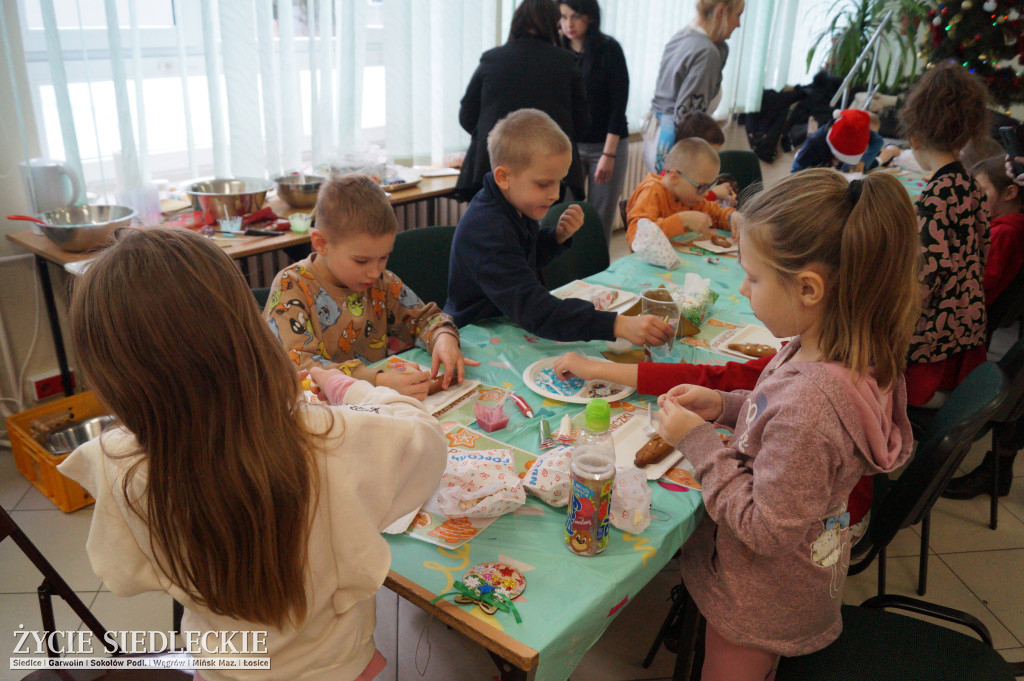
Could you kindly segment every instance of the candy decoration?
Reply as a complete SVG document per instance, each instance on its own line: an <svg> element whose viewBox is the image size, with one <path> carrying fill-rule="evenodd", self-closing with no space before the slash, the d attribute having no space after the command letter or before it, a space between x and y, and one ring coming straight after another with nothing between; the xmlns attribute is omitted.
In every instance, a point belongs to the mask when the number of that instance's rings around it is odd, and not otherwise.
<svg viewBox="0 0 1024 681"><path fill-rule="evenodd" d="M512 613L517 623L522 623L521 617L512 600L524 592L526 585L526 579L519 570L504 563L489 562L476 565L467 570L462 581L455 581L453 585L454 591L439 595L430 602L435 603L439 600L448 596L453 596L456 603L475 603L487 614L492 615L499 610Z"/></svg>

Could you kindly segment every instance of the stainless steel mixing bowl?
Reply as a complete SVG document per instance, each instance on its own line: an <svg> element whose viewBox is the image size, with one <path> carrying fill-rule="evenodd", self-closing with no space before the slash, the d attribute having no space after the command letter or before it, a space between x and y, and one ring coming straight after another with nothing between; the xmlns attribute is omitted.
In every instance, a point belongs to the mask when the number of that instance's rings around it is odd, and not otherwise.
<svg viewBox="0 0 1024 681"><path fill-rule="evenodd" d="M59 455L69 453L81 445L99 436L103 429L114 420L112 416L104 415L73 423L62 429L46 435L47 447L52 454Z"/></svg>
<svg viewBox="0 0 1024 681"><path fill-rule="evenodd" d="M129 225L135 216L135 212L131 207L116 205L84 205L60 209L39 214L39 218L45 221L47 225L38 225L40 231L60 249L69 252L81 252L101 247L111 240L114 230L118 227Z"/></svg>
<svg viewBox="0 0 1024 681"><path fill-rule="evenodd" d="M315 206L320 186L325 180L323 176L314 175L293 174L278 177L274 180L277 184L277 194L285 203L294 208L310 208Z"/></svg>
<svg viewBox="0 0 1024 681"><path fill-rule="evenodd" d="M214 178L193 181L185 186L183 190L192 200L194 209L205 212L208 222L231 216L242 216L260 209L264 202L267 192L274 187L274 183L260 178Z"/></svg>

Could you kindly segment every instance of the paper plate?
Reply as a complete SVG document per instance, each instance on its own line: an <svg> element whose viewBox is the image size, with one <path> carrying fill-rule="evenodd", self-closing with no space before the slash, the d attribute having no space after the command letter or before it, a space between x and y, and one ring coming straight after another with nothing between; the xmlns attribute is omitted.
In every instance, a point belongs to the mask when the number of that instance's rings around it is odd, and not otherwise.
<svg viewBox="0 0 1024 681"><path fill-rule="evenodd" d="M541 396L563 402L585 404L592 398L599 397L611 402L621 400L633 393L635 389L599 379L585 380L574 377L566 381L561 381L553 376L553 365L557 357L549 357L536 361L523 371L523 380L527 387ZM604 362L609 361L599 357L585 356L590 360Z"/></svg>

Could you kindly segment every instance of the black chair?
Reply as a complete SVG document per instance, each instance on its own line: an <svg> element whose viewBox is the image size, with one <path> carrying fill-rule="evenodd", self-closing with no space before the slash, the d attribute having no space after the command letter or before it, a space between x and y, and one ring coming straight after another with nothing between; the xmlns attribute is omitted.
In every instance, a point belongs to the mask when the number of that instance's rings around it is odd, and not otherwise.
<svg viewBox="0 0 1024 681"><path fill-rule="evenodd" d="M394 273L425 302L434 302L442 309L447 301L449 265L451 246L455 230L455 226L432 226L405 230L397 233L393 250L387 264L387 268Z"/></svg>
<svg viewBox="0 0 1024 681"><path fill-rule="evenodd" d="M727 150L719 152L720 163L720 173L732 175L738 181L740 204L744 198L759 190L763 182L760 160L753 151Z"/></svg>
<svg viewBox="0 0 1024 681"><path fill-rule="evenodd" d="M921 523L921 548L918 593L922 596L926 590L930 511L978 436L1000 412L1016 387L996 363L986 362L977 368L952 392L944 405L938 409L922 436L912 459L896 481L890 481L886 475L875 475L876 501L865 538L867 550L863 558L850 565L848 574L854 575L864 571L875 557L879 557L878 574L878 595L885 593L885 549L901 529Z"/></svg>
<svg viewBox="0 0 1024 681"><path fill-rule="evenodd" d="M563 212L572 204L580 205L584 213L584 225L572 236L572 246L549 263L542 269L543 281L550 291L577 279L581 279L605 270L610 264L610 258L600 216L592 205L585 201L575 201L562 203L552 206L545 217L540 222L541 226L555 226Z"/></svg>
<svg viewBox="0 0 1024 681"><path fill-rule="evenodd" d="M871 598L860 606L842 606L843 630L839 638L829 646L810 655L780 659L775 681L906 681L949 681L955 679L978 681L1013 681L1016 671L992 646L991 637L982 623L966 613L905 597L891 595ZM971 627L982 640L978 640L954 630L925 621L883 610L888 607L900 609Z"/></svg>
<svg viewBox="0 0 1024 681"><path fill-rule="evenodd" d="M1002 408L975 436L976 441L992 430L992 448L986 455L985 460L990 467L990 528L996 530L998 525L998 509L1000 468L998 464L1000 457L1012 455L1024 445L1024 340L1018 340L997 363L1008 379L1010 388ZM915 434L922 433L930 426L937 410L920 407L908 407L908 415L914 427ZM927 518L922 527L922 555L927 557L928 539L926 529L930 524ZM924 587L919 585L919 595L924 595Z"/></svg>
<svg viewBox="0 0 1024 681"><path fill-rule="evenodd" d="M975 436L1002 407L1010 391L1010 381L998 365L987 361L973 371L951 394L945 405L939 409L909 463L897 480L891 481L884 475L875 475L877 499L866 535L867 551L863 558L849 567L848 575L856 575L864 570L878 557L878 597L885 594L885 549L900 530L926 520L935 502L973 443ZM700 615L686 614L689 599L678 598L659 634L659 639L670 637L671 621L676 621L679 630L673 638L680 642L675 679L687 679L690 671L682 658L695 659L692 651L686 652L686 646L696 644ZM939 613L934 616L971 626L983 625L970 615L919 601L912 601L919 612ZM878 648L868 646L861 649L861 662L897 665L901 659L899 655L882 656L877 654ZM887 678L918 678L913 667L903 668L902 676L892 677L865 672L862 665L850 677L838 675L834 678L882 679ZM926 575L926 553L922 553L922 574ZM833 678L828 676L789 676L788 678ZM653 658L656 647L649 652L646 663ZM890 643L901 641L894 637Z"/></svg>
<svg viewBox="0 0 1024 681"><path fill-rule="evenodd" d="M49 633L57 631L52 602L53 595L61 597L92 633L98 645L104 641L107 631L77 595L21 529L5 509L0 508L0 543L10 537L44 578L37 590L44 637L49 658L61 657L55 647L63 642L59 639L55 642ZM23 681L132 681L140 678L149 681L188 681L193 678L191 673L170 669L148 669L141 673L138 669L83 670L61 669L47 669L33 672L23 677ZM165 653L127 655L127 657L163 657ZM112 656L123 657L125 653L115 647Z"/></svg>

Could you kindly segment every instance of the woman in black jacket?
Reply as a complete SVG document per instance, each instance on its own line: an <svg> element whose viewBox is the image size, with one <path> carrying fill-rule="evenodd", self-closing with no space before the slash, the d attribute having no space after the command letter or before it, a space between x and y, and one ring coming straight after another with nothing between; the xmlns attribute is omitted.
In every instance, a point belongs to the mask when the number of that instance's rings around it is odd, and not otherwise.
<svg viewBox="0 0 1024 681"><path fill-rule="evenodd" d="M628 150L626 109L629 91L629 76L625 58L620 43L600 30L601 12L597 0L561 0L559 7L563 46L571 50L582 72L590 117L590 125L578 134L577 145L583 172L588 181L588 200L597 209L604 227L606 242L610 243L611 234L625 178Z"/></svg>
<svg viewBox="0 0 1024 681"><path fill-rule="evenodd" d="M483 177L491 170L487 148L487 137L494 125L510 112L524 108L536 108L550 115L574 144L573 161L564 182L576 200L584 197L583 175L575 146L580 132L589 124L582 76L572 55L558 46L558 9L552 0L526 0L515 10L507 43L484 53L461 102L459 116L460 124L472 136L456 187L459 200L470 201L482 186Z"/></svg>

